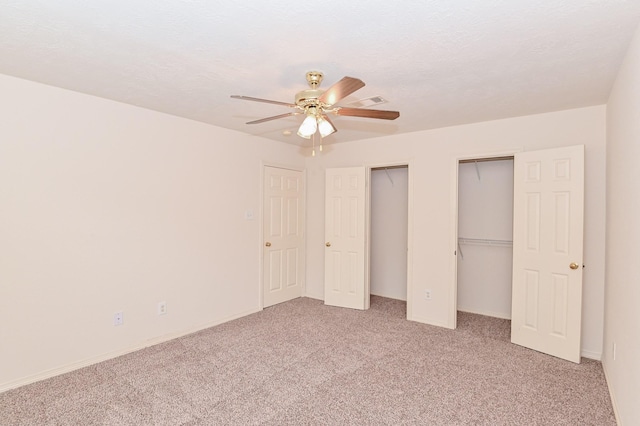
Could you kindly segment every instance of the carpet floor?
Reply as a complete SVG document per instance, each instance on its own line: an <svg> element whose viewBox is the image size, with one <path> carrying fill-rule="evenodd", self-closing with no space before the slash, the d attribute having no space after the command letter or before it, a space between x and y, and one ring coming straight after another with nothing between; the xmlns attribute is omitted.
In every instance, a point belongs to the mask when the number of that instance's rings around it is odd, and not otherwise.
<svg viewBox="0 0 640 426"><path fill-rule="evenodd" d="M329 307L317 300L302 298L267 308L261 312L152 347L0 394L0 425L551 425L616 425L601 362L585 359L577 365L509 343L510 321L459 312L456 331L406 321L406 303L373 296L368 312Z"/></svg>

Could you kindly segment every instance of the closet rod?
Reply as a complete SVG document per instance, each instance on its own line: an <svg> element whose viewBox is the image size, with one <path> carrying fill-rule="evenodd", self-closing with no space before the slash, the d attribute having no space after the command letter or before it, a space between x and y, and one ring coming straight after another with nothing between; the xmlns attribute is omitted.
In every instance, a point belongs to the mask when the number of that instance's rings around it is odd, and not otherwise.
<svg viewBox="0 0 640 426"><path fill-rule="evenodd" d="M500 157L491 157L485 158L471 159L467 159L459 160L459 164L468 163L481 162L490 161L511 160L515 159L514 158L513 156L504 156Z"/></svg>
<svg viewBox="0 0 640 426"><path fill-rule="evenodd" d="M509 247L513 245L513 242L509 240L482 239L474 238L464 238L460 237L458 240L458 244L478 245L482 245L501 246Z"/></svg>

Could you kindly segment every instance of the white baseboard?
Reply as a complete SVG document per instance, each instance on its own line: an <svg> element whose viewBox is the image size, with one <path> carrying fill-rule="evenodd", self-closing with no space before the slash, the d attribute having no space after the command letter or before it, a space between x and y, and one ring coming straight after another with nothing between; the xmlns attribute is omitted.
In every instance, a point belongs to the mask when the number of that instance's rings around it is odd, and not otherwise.
<svg viewBox="0 0 640 426"><path fill-rule="evenodd" d="M509 314L504 315L506 314L492 312L484 311L482 312L476 311L472 309L467 309L463 307L458 307L458 309L457 310L462 312L480 315L498 318L503 319L511 320L511 318Z"/></svg>
<svg viewBox="0 0 640 426"><path fill-rule="evenodd" d="M324 301L324 297L323 295L321 296L308 293L305 293L303 297L311 298L312 299Z"/></svg>
<svg viewBox="0 0 640 426"><path fill-rule="evenodd" d="M582 351L581 349L581 356L587 358L599 361L603 360L602 359L602 352L597 352L583 349Z"/></svg>
<svg viewBox="0 0 640 426"><path fill-rule="evenodd" d="M42 372L5 383L0 383L0 393L39 381L63 374L120 356L162 343L187 335L246 316L256 313L263 309L257 308L235 315L178 332L171 333L150 339L136 345L120 350L99 355L51 369Z"/></svg>
<svg viewBox="0 0 640 426"><path fill-rule="evenodd" d="M609 393L611 400L615 418L618 425L622 425L621 418L620 420L618 408L616 401L615 394L610 384L609 376L607 372L607 367L605 362L602 362L602 366Z"/></svg>
<svg viewBox="0 0 640 426"><path fill-rule="evenodd" d="M377 296L394 300L404 301L405 302L407 301L406 297L404 298L395 296L395 295L382 294L378 293L370 293L370 295L375 296Z"/></svg>

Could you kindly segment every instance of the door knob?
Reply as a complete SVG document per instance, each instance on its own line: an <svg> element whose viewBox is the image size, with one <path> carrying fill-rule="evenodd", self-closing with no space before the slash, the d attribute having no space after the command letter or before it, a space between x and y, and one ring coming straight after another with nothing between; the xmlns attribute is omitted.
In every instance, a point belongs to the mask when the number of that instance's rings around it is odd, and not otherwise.
<svg viewBox="0 0 640 426"><path fill-rule="evenodd" d="M265 245L266 247L270 247L271 245L271 243L270 242L266 242Z"/></svg>
<svg viewBox="0 0 640 426"><path fill-rule="evenodd" d="M573 262L568 266L573 270L574 270L578 269L579 265L577 263Z"/></svg>
<svg viewBox="0 0 640 426"><path fill-rule="evenodd" d="M326 242L325 245L327 247L331 247L331 243L330 242Z"/></svg>

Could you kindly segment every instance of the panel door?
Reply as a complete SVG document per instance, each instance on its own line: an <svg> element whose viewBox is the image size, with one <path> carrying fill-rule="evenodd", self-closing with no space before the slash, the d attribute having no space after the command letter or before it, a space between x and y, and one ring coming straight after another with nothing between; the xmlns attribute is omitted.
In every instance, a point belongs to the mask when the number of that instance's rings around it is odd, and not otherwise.
<svg viewBox="0 0 640 426"><path fill-rule="evenodd" d="M514 218L513 249L512 342L529 348L578 363L580 359L582 290L584 183L584 146L574 146L547 150L517 153L514 160Z"/></svg>
<svg viewBox="0 0 640 426"><path fill-rule="evenodd" d="M366 230L365 217L365 192L366 188L364 167L327 169L326 174L325 227L325 304L335 306L357 309L365 309L369 306L365 299L368 295L365 283L365 234Z"/></svg>
<svg viewBox="0 0 640 426"><path fill-rule="evenodd" d="M265 167L264 183L263 230L263 306L266 307L302 296L304 273L304 187L303 172L272 167Z"/></svg>

